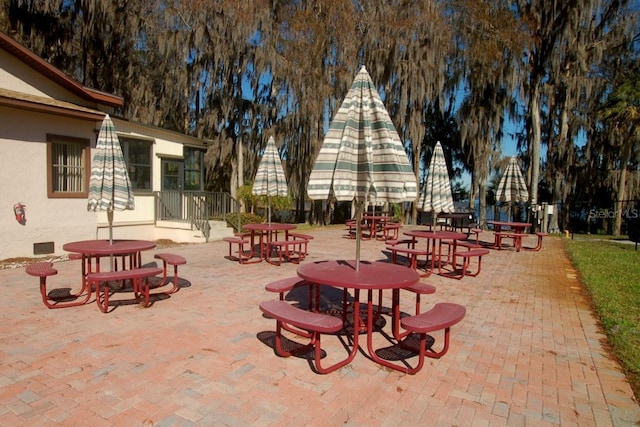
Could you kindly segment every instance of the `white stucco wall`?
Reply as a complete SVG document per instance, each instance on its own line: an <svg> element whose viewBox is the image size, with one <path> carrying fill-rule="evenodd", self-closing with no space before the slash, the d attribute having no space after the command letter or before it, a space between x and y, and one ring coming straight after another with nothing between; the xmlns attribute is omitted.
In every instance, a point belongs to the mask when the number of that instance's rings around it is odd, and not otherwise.
<svg viewBox="0 0 640 427"><path fill-rule="evenodd" d="M19 257L34 257L34 244L54 242L54 255L64 254L63 244L71 241L104 238L108 236L107 213L87 211L87 198L48 198L47 193L47 134L86 139L95 147L100 121L74 119L52 114L0 106L0 243L0 260ZM0 48L0 88L31 95L64 101L94 109L99 107L58 85ZM189 136L113 118L117 132L149 140L153 143L152 164L152 191L160 190L162 157L182 158L184 145L204 147L204 142ZM114 239L156 239L155 216L155 200L152 193L135 194L135 211L114 212ZM26 223L22 225L16 221L12 207L19 202L26 206Z"/></svg>
<svg viewBox="0 0 640 427"><path fill-rule="evenodd" d="M48 199L47 194L46 133L89 139L95 144L94 123L0 107L0 241L4 242L0 247L0 259L32 255L34 243L53 242L56 253L63 253L62 244L69 241L96 237L96 213L86 211L87 199ZM26 225L21 225L15 220L13 205L20 202L26 205Z"/></svg>

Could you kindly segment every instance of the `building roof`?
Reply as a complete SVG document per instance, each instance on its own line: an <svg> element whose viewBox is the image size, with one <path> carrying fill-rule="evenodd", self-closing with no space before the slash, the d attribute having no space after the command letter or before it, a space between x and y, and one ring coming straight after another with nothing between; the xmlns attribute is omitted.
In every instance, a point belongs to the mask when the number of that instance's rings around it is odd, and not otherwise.
<svg viewBox="0 0 640 427"><path fill-rule="evenodd" d="M5 33L0 30L0 47L8 52L24 63L59 85L82 99L111 107L117 107L123 105L124 102L122 97L103 92L84 86L55 67L13 39Z"/></svg>
<svg viewBox="0 0 640 427"><path fill-rule="evenodd" d="M45 112L51 114L77 118L84 118L94 120L102 120L106 114L101 111L81 106L71 103L50 98L27 94L6 89L0 87L0 105L27 110L41 112Z"/></svg>

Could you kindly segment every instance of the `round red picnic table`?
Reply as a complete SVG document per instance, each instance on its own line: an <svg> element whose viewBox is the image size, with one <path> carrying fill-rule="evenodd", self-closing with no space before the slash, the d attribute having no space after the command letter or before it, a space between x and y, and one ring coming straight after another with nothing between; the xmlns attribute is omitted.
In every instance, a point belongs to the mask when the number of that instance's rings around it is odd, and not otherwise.
<svg viewBox="0 0 640 427"><path fill-rule="evenodd" d="M332 260L330 261L321 261L302 265L296 270L299 277L316 285L316 290L320 286L330 286L353 290L354 294L353 319L353 326L351 340L353 347L346 358L335 366L336 369L351 362L358 351L359 347L358 337L360 332L359 325L364 325L360 316L360 290L367 290L367 312L366 327L368 352L371 359L382 365L397 369L391 364L377 355L373 346L374 318L373 301L373 291L393 290L394 294L392 299L394 316L393 323L400 321L395 316L399 317L400 310L396 310L396 306L399 302L399 290L419 282L419 274L408 267L384 262L378 262L360 261L358 270L356 270L356 260Z"/></svg>
<svg viewBox="0 0 640 427"><path fill-rule="evenodd" d="M68 252L80 254L82 258L82 289L87 291L87 286L86 279L88 274L100 271L100 257L121 257L122 263L121 269L125 268L125 261L128 256L129 260L129 269L136 268L142 264L141 259L141 252L155 248L156 246L155 242L146 240L86 240L82 241L69 242L63 245L63 250ZM119 267L116 264L115 269Z"/></svg>
<svg viewBox="0 0 640 427"><path fill-rule="evenodd" d="M125 267L124 258L129 256L129 268L135 268L141 265L141 252L155 248L156 246L155 242L146 240L86 240L67 243L63 245L63 250L74 253L78 253L82 255L84 269L86 262L87 274L92 272L92 259L95 258L96 272L100 272L100 267L99 258L108 256L122 257L123 261L122 269Z"/></svg>
<svg viewBox="0 0 640 427"><path fill-rule="evenodd" d="M256 232L259 232L259 241L260 259L266 258L268 255L268 246L270 242L277 241L279 232L284 231L285 236L285 240L287 240L289 231L297 228L297 226L293 224L275 223L254 223L250 224L246 224L242 227L251 233L251 252L252 254L255 243Z"/></svg>
<svg viewBox="0 0 640 427"><path fill-rule="evenodd" d="M67 243L63 245L63 250L70 252L96 256L121 255L126 255L152 249L156 246L155 242L144 240L114 240L111 242L108 240L86 240Z"/></svg>
<svg viewBox="0 0 640 427"><path fill-rule="evenodd" d="M455 269L455 255L457 246L456 244L457 240L465 239L467 236L463 233L453 231L433 230L408 230L403 232L403 234L412 237L413 239L420 238L427 240L427 253L431 246L431 265L429 273L430 275L435 269L435 262L438 261L438 272L441 273L442 263L442 240L451 240L453 245L453 264Z"/></svg>
<svg viewBox="0 0 640 427"><path fill-rule="evenodd" d="M378 231L382 231L382 228L389 219L393 218L387 215L364 214L363 219L369 223L370 236L368 237L371 238L378 239ZM380 228L380 230L377 229Z"/></svg>

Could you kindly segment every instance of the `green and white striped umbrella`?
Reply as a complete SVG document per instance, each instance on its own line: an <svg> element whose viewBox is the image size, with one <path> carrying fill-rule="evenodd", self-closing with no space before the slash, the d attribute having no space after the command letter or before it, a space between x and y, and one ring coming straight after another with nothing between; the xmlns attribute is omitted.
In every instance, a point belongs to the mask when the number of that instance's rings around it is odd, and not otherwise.
<svg viewBox="0 0 640 427"><path fill-rule="evenodd" d="M106 115L101 126L92 163L89 191L88 206L88 211L106 211L109 223L109 241L113 240L112 226L113 222L113 211L134 210L134 195L123 154L120 145L113 123L110 117Z"/></svg>
<svg viewBox="0 0 640 427"><path fill-rule="evenodd" d="M417 194L416 179L397 131L364 65L360 70L330 125L311 173L307 189L308 197L313 200L327 200L332 196L339 201L355 201L399 202L415 200Z"/></svg>
<svg viewBox="0 0 640 427"><path fill-rule="evenodd" d="M433 220L434 225L438 214L443 212L448 213L454 212L453 198L452 194L451 187L446 161L442 147L438 140L433 152L430 163L427 178L419 199L418 205L418 209L425 212L432 212Z"/></svg>
<svg viewBox="0 0 640 427"><path fill-rule="evenodd" d="M268 141L258 167L254 180L252 194L259 196L268 196L268 212L269 222L271 219L271 196L287 196L288 190L284 172L278 150L277 150L273 136L270 136Z"/></svg>
<svg viewBox="0 0 640 427"><path fill-rule="evenodd" d="M524 202L528 201L529 195L526 183L518 165L517 158L512 156L499 182L496 194L496 199L505 202Z"/></svg>
<svg viewBox="0 0 640 427"><path fill-rule="evenodd" d="M313 200L327 200L334 198L339 201L356 201L356 219L358 226L356 244L356 268L359 268L360 246L360 224L364 202L400 202L416 200L417 192L416 179L399 136L367 70L363 65L356 76L344 100L331 123L311 172L307 188L308 197Z"/></svg>

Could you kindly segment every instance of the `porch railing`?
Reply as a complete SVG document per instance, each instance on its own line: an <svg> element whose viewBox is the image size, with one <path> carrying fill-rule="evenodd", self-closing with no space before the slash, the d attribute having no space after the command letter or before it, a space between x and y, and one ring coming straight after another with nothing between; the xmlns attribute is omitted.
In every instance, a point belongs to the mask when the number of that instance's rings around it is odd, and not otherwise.
<svg viewBox="0 0 640 427"><path fill-rule="evenodd" d="M225 192L209 192L171 190L154 192L155 200L155 217L156 221L168 221L189 222L192 228L200 230L208 242L210 232L209 220L213 218L225 218L227 214L232 213L237 211L237 204L236 200L232 198L230 194Z"/></svg>

